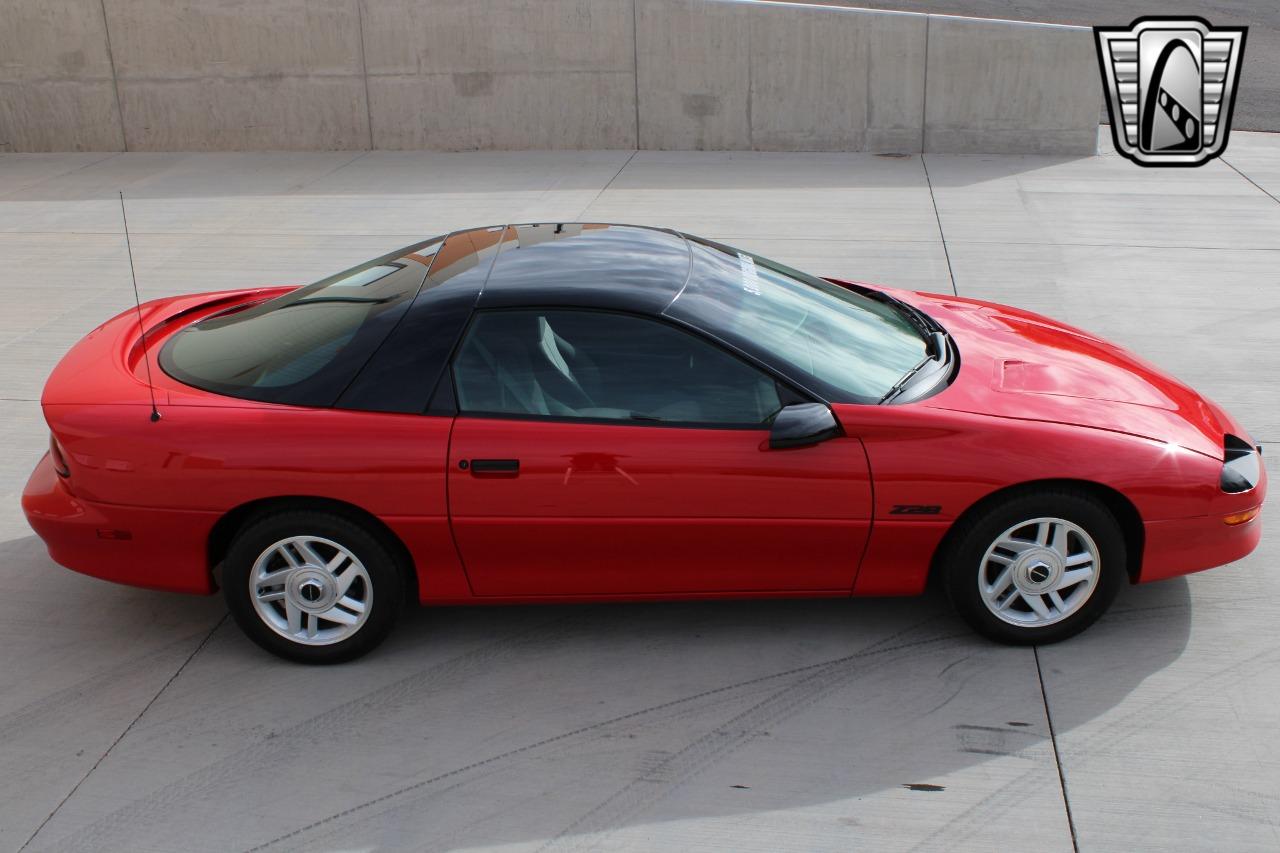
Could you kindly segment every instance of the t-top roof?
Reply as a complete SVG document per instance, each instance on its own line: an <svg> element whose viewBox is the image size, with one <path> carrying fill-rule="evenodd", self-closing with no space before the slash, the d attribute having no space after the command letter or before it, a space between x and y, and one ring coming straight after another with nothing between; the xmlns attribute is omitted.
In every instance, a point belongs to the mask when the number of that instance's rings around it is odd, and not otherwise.
<svg viewBox="0 0 1280 853"><path fill-rule="evenodd" d="M580 305L659 312L674 299L686 282L690 268L690 251L683 237L675 232L648 227L591 223L539 223L475 230L451 234L440 254L451 255L449 243L467 245L476 257L453 261L483 267L486 254L493 257L477 307L508 307L526 305ZM433 268L431 278L437 278L437 270Z"/></svg>

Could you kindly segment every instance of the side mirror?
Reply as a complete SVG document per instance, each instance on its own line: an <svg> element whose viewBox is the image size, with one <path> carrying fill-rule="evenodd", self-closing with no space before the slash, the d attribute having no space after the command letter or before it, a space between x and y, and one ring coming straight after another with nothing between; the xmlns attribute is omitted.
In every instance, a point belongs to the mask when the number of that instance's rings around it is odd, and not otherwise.
<svg viewBox="0 0 1280 853"><path fill-rule="evenodd" d="M772 422L768 447L772 449L793 448L813 445L840 435L842 431L839 424L830 408L820 403L801 403L786 406L779 411Z"/></svg>

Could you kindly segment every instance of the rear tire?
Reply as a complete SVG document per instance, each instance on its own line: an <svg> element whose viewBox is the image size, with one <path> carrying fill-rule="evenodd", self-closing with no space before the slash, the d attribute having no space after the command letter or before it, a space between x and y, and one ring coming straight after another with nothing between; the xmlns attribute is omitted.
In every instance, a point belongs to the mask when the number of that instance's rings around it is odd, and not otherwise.
<svg viewBox="0 0 1280 853"><path fill-rule="evenodd" d="M234 537L224 561L222 583L228 608L243 631L259 646L281 657L302 663L329 664L352 660L369 652L388 635L403 608L405 584L396 561L379 537L349 518L318 511L283 511L252 521Z"/></svg>
<svg viewBox="0 0 1280 853"><path fill-rule="evenodd" d="M942 568L947 594L960 615L979 633L998 642L1016 645L1037 645L1058 642L1078 634L1104 614L1126 581L1126 548L1122 529L1106 505L1083 491L1056 489L1014 496L961 523L943 557Z"/></svg>

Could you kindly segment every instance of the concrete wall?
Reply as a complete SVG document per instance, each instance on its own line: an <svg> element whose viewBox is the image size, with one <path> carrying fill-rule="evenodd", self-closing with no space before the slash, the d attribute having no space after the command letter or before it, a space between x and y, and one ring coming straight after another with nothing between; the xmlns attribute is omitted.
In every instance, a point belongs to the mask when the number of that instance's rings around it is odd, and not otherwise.
<svg viewBox="0 0 1280 853"><path fill-rule="evenodd" d="M730 0L95 0L3 0L0 4L0 151L127 150L610 148L767 150L1093 153L1100 87L1089 29L833 7Z"/></svg>
<svg viewBox="0 0 1280 853"><path fill-rule="evenodd" d="M462 149L633 148L636 137L634 33L632 0L365 0L363 7L367 75L374 145L379 148L412 149Z"/></svg>
<svg viewBox="0 0 1280 853"><path fill-rule="evenodd" d="M43 151L122 150L124 143L114 84L114 74L107 44L100 0L5 0L0 3L0 151Z"/></svg>
<svg viewBox="0 0 1280 853"><path fill-rule="evenodd" d="M369 147L361 41L357 7L349 0L117 0L103 3L119 90L120 106L129 150L230 150L292 148L348 149Z"/></svg>
<svg viewBox="0 0 1280 853"><path fill-rule="evenodd" d="M923 114L927 16L805 5L681 0L637 0L638 106L641 148L667 149L920 151Z"/></svg>
<svg viewBox="0 0 1280 853"><path fill-rule="evenodd" d="M1094 43L1090 29L931 15L928 22L928 46L924 144L925 151L1011 153L1093 153L1096 146L1098 117L1103 96Z"/></svg>

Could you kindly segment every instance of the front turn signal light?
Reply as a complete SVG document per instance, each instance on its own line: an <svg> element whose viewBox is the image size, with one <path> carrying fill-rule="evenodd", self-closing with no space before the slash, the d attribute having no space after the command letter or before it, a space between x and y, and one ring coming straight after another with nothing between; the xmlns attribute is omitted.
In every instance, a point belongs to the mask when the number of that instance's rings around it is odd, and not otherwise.
<svg viewBox="0 0 1280 853"><path fill-rule="evenodd" d="M1260 507L1256 507L1251 509L1240 512L1227 515L1223 517L1224 523L1231 526L1241 525L1254 519L1260 513Z"/></svg>

